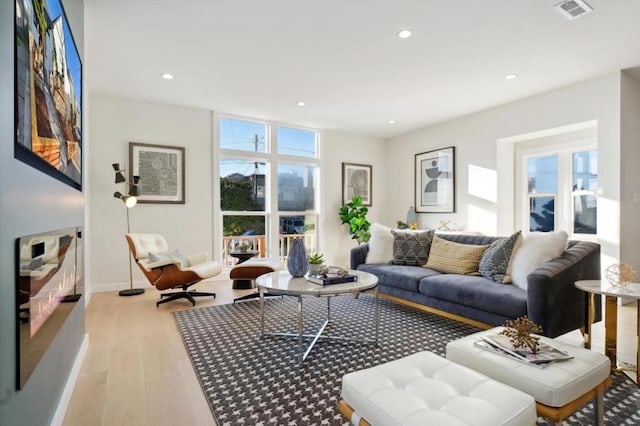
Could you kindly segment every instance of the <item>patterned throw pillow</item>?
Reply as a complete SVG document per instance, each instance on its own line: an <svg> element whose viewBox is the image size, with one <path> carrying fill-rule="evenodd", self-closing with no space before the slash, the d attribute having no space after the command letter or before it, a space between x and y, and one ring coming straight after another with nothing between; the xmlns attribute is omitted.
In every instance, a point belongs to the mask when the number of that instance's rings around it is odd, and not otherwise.
<svg viewBox="0 0 640 426"><path fill-rule="evenodd" d="M434 230L419 232L402 231L390 230L394 237L393 248L393 258L392 263L398 265L422 266L427 260L434 235Z"/></svg>
<svg viewBox="0 0 640 426"><path fill-rule="evenodd" d="M482 276L496 282L506 284L511 282L511 278L507 273L508 267L516 244L521 235L521 231L518 231L507 238L502 238L494 241L488 249L484 253L480 261L479 267L479 271Z"/></svg>
<svg viewBox="0 0 640 426"><path fill-rule="evenodd" d="M455 243L434 235L428 260L425 267L445 273L464 274L469 275L478 273L478 268L480 260L484 252L491 245L474 245Z"/></svg>

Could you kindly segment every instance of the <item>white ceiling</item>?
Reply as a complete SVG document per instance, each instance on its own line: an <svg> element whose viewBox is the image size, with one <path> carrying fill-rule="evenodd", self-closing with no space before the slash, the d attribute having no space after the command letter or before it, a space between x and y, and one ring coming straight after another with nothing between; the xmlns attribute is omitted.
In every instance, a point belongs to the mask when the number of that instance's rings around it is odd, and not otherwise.
<svg viewBox="0 0 640 426"><path fill-rule="evenodd" d="M324 129L340 129L386 138L439 122L625 68L640 66L640 0L586 0L596 10L574 21L565 20L552 6L561 0L85 0L85 73L89 91L202 108L232 114ZM404 27L413 30L413 37L402 41L395 34ZM160 78L165 71L176 76L171 82ZM516 80L504 80L508 73L519 74ZM307 102L305 108L295 105L300 100Z"/></svg>

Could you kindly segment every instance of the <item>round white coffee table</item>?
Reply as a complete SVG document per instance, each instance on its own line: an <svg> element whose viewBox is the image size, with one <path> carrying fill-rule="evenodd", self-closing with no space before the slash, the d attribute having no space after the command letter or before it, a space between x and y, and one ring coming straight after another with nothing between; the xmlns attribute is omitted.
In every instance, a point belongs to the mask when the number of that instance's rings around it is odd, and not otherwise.
<svg viewBox="0 0 640 426"><path fill-rule="evenodd" d="M605 295L605 310L604 314L605 328L605 353L609 358L611 362L611 368L615 370L624 370L629 368L623 367L618 367L617 358L617 298L630 298L638 300L637 313L637 324L636 337L639 344L640 344L640 283L631 283L624 287L620 286L613 286L605 280L581 280L575 282L575 287L588 293L589 297L589 312L586 327L587 332L585 336L586 339L585 346L591 348L591 329L593 321L595 309L595 294ZM640 385L640 345L637 349L635 370L636 374L636 383Z"/></svg>
<svg viewBox="0 0 640 426"><path fill-rule="evenodd" d="M260 310L261 336L293 337L298 339L298 361L300 365L307 357L316 343L320 339L350 341L377 345L379 332L379 312L378 279L375 275L361 271L348 270L348 274L357 275L357 281L345 283L326 285L317 284L307 281L304 277L296 278L292 277L288 271L276 271L259 276L255 281L260 293ZM322 334L326 327L331 321L331 297L358 293L375 288L375 310L374 314L375 330L375 335L373 339L331 336ZM297 333L287 333L265 332L265 294L274 295L283 295L297 297ZM327 297L327 318L316 334L303 334L303 304L302 299L306 297ZM311 342L303 354L303 338L312 338Z"/></svg>

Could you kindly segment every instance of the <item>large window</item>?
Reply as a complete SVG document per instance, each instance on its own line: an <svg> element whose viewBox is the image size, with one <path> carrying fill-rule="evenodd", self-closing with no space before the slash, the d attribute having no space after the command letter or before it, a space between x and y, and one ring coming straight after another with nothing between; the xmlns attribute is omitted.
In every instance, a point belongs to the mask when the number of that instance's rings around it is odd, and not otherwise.
<svg viewBox="0 0 640 426"><path fill-rule="evenodd" d="M521 168L518 173L525 178L521 180L518 198L522 204L520 217L521 227L530 231L548 232L560 229L567 231L574 238L593 236L597 235L597 150L585 148L557 149L552 151L539 148L519 152Z"/></svg>
<svg viewBox="0 0 640 426"><path fill-rule="evenodd" d="M317 131L243 119L218 116L218 162L220 189L220 206L223 237L223 259L230 265L234 260L227 254L247 245L261 257L279 257L286 260L291 239L303 238L308 251L317 251L316 226L318 219L318 187L319 163Z"/></svg>

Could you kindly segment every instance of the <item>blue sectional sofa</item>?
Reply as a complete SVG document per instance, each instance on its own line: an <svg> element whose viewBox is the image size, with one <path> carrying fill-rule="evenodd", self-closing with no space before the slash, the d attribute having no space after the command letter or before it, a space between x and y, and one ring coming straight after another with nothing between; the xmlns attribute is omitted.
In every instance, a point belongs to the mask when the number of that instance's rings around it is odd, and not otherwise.
<svg viewBox="0 0 640 426"><path fill-rule="evenodd" d="M543 328L543 334L549 337L555 337L584 326L586 311L586 295L574 286L574 281L586 279L600 279L600 246L596 243L580 241L569 241L568 246L560 257L547 262L528 275L528 285L526 290L513 285L497 283L481 276L447 274L423 267L388 264L365 264L369 245L363 243L350 251L351 268L372 273L378 277L380 294L394 300L407 303L425 310L476 325L496 326L525 315ZM469 235L444 235L437 236L457 243L483 245L491 244L497 237ZM596 313L596 321L600 319L601 313L599 308Z"/></svg>

